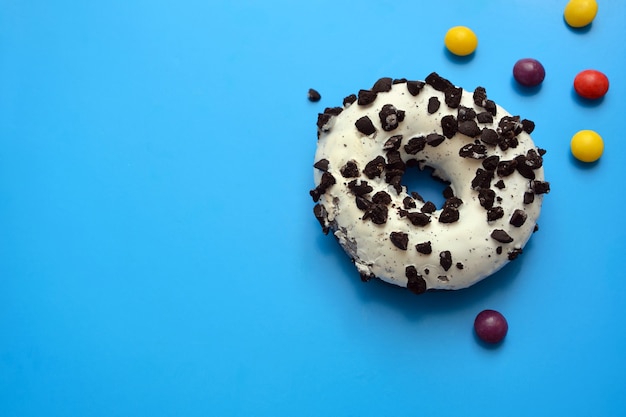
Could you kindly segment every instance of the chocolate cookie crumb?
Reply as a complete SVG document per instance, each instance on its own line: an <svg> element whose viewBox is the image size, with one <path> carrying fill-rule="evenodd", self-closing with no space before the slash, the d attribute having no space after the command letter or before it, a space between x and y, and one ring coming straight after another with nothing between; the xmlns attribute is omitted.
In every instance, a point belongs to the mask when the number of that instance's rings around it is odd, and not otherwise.
<svg viewBox="0 0 626 417"><path fill-rule="evenodd" d="M445 137L441 135L434 133L432 133L426 136L426 143L431 146L435 147L441 144L445 139Z"/></svg>
<svg viewBox="0 0 626 417"><path fill-rule="evenodd" d="M522 123L522 127L525 132L529 134L533 132L535 128L535 123L529 120L525 119L524 119L520 122Z"/></svg>
<svg viewBox="0 0 626 417"><path fill-rule="evenodd" d="M316 102L320 101L321 97L320 93L314 89L310 88L308 91L308 100L312 102Z"/></svg>
<svg viewBox="0 0 626 417"><path fill-rule="evenodd" d="M340 170L340 172L344 178L355 178L360 176L360 172L358 167L355 161L348 161Z"/></svg>
<svg viewBox="0 0 626 417"><path fill-rule="evenodd" d="M501 190L505 188L505 185L503 180L499 180L493 185L497 188Z"/></svg>
<svg viewBox="0 0 626 417"><path fill-rule="evenodd" d="M494 130L489 128L484 128L481 132L480 138L482 142L492 146L495 146L499 144L501 139L500 138L499 134Z"/></svg>
<svg viewBox="0 0 626 417"><path fill-rule="evenodd" d="M377 93L382 92L387 92L391 90L392 86L392 79L387 77L383 77L376 81L376 82L372 88L372 91Z"/></svg>
<svg viewBox="0 0 626 417"><path fill-rule="evenodd" d="M514 158L513 160L508 160L500 161L498 164L496 172L498 176L503 177L509 176L515 172L517 166L517 162Z"/></svg>
<svg viewBox="0 0 626 417"><path fill-rule="evenodd" d="M391 197L387 192L383 191L379 191L373 195L372 200L374 203L379 204L389 205L392 201Z"/></svg>
<svg viewBox="0 0 626 417"><path fill-rule="evenodd" d="M405 111L396 109L393 105L389 104L385 104L379 113L379 117L382 127L384 131L390 131L396 129L401 121L403 121L405 116Z"/></svg>
<svg viewBox="0 0 626 417"><path fill-rule="evenodd" d="M424 86L424 82L418 81L407 81L407 89L412 96L417 96Z"/></svg>
<svg viewBox="0 0 626 417"><path fill-rule="evenodd" d="M373 187L369 185L367 181L361 180L362 181L356 180L351 180L347 185L350 190L354 195L358 196L362 196L369 193L373 191Z"/></svg>
<svg viewBox="0 0 626 417"><path fill-rule="evenodd" d="M530 204L534 202L534 193L530 192L526 192L524 193L523 202L525 204Z"/></svg>
<svg viewBox="0 0 626 417"><path fill-rule="evenodd" d="M407 250L408 244L408 234L403 232L391 232L390 235L390 239L393 244L398 248L402 250Z"/></svg>
<svg viewBox="0 0 626 417"><path fill-rule="evenodd" d="M434 97L430 97L427 108L428 113L431 114L435 113L440 107L440 102L438 98L433 96Z"/></svg>
<svg viewBox="0 0 626 417"><path fill-rule="evenodd" d="M517 258L523 251L521 248L514 248L512 251L508 252L508 258L509 260L513 260Z"/></svg>
<svg viewBox="0 0 626 417"><path fill-rule="evenodd" d="M496 249L496 252L498 255L502 254L503 249L502 246L498 246Z"/></svg>
<svg viewBox="0 0 626 417"><path fill-rule="evenodd" d="M407 217L411 223L415 226L425 226L429 224L431 220L429 216L427 214L419 212L408 212Z"/></svg>
<svg viewBox="0 0 626 417"><path fill-rule="evenodd" d="M513 238L505 231L501 229L494 229L491 234L490 236L495 240L501 243L509 243L513 242Z"/></svg>
<svg viewBox="0 0 626 417"><path fill-rule="evenodd" d="M444 207L439 217L439 222L442 223L453 223L459 220L460 215L458 210L455 208L451 206L447 207Z"/></svg>
<svg viewBox="0 0 626 417"><path fill-rule="evenodd" d="M478 122L484 124L489 124L493 123L493 117L490 112L485 111L483 112L478 113L476 117Z"/></svg>
<svg viewBox="0 0 626 417"><path fill-rule="evenodd" d="M457 114L457 120L460 122L468 121L472 120L476 118L476 112L471 108L466 107L462 105L458 107Z"/></svg>
<svg viewBox="0 0 626 417"><path fill-rule="evenodd" d="M490 171L495 171L497 168L500 158L496 155L492 155L483 160L482 165L485 170Z"/></svg>
<svg viewBox="0 0 626 417"><path fill-rule="evenodd" d="M358 93L357 104L363 106L368 105L374 102L377 96L377 93L370 90L360 90Z"/></svg>
<svg viewBox="0 0 626 417"><path fill-rule="evenodd" d="M425 82L430 85L436 90L443 92L448 89L455 86L448 80L440 76L435 72L433 72L426 77Z"/></svg>
<svg viewBox="0 0 626 417"><path fill-rule="evenodd" d="M441 120L441 125L444 136L450 139L456 134L458 129L458 125L455 117L451 115L446 115Z"/></svg>
<svg viewBox="0 0 626 417"><path fill-rule="evenodd" d="M517 227L521 227L525 222L527 218L527 214L524 210L516 209L511 216L509 223L514 226Z"/></svg>
<svg viewBox="0 0 626 417"><path fill-rule="evenodd" d="M473 100L475 105L479 107L483 107L484 108L487 98L487 96L485 88L479 86L474 90L473 95Z"/></svg>
<svg viewBox="0 0 626 417"><path fill-rule="evenodd" d="M493 207L487 210L487 220L490 221L494 221L499 219L503 217L504 215L504 211L502 207L498 206L497 207Z"/></svg>
<svg viewBox="0 0 626 417"><path fill-rule="evenodd" d="M537 194L546 194L550 192L550 186L549 182L541 181L532 181L531 183L531 187L534 193Z"/></svg>
<svg viewBox="0 0 626 417"><path fill-rule="evenodd" d="M421 136L419 137L414 137L410 139L409 139L408 143L404 146L404 150L409 154L414 155L421 151L425 149L426 143L426 137Z"/></svg>
<svg viewBox="0 0 626 417"><path fill-rule="evenodd" d="M319 113L318 116L316 125L321 131L325 132L330 130L330 124L329 122L331 121L332 115L327 113Z"/></svg>
<svg viewBox="0 0 626 417"><path fill-rule="evenodd" d="M456 265L457 269L461 270L464 269L464 265L460 262L457 262Z"/></svg>
<svg viewBox="0 0 626 417"><path fill-rule="evenodd" d="M380 177L384 170L386 162L383 156L377 156L376 158L366 164L366 166L363 172L370 180L376 177Z"/></svg>
<svg viewBox="0 0 626 417"><path fill-rule="evenodd" d="M449 270L452 264L452 259L451 252L449 251L444 251L440 253L440 264L445 271Z"/></svg>
<svg viewBox="0 0 626 417"><path fill-rule="evenodd" d="M344 107L348 107L356 101L357 101L357 97L355 94L351 94L349 95L343 99L343 103Z"/></svg>
<svg viewBox="0 0 626 417"><path fill-rule="evenodd" d="M407 278L407 289L414 293L419 295L425 293L427 289L426 283L422 276L419 274L414 266L411 265L406 267L405 271L405 275Z"/></svg>
<svg viewBox="0 0 626 417"><path fill-rule="evenodd" d="M403 199L403 206L405 209L409 209L416 208L416 203L414 199L408 196Z"/></svg>
<svg viewBox="0 0 626 417"><path fill-rule="evenodd" d="M487 150L485 146L480 144L470 143L463 146L459 151L459 156L464 158L481 159L485 158L487 154Z"/></svg>
<svg viewBox="0 0 626 417"><path fill-rule="evenodd" d="M474 120L469 120L458 123L458 132L459 132L469 137L473 138L481 136L482 131Z"/></svg>
<svg viewBox="0 0 626 417"><path fill-rule="evenodd" d="M336 183L334 176L328 172L323 172L319 185L309 193L313 199L314 202L317 202L323 193L324 194L327 190L327 189Z"/></svg>
<svg viewBox="0 0 626 417"><path fill-rule="evenodd" d="M458 87L449 87L444 92L444 100L448 107L453 108L457 108L460 104L462 96L462 88Z"/></svg>
<svg viewBox="0 0 626 417"><path fill-rule="evenodd" d="M329 162L328 159L322 158L313 165L315 169L326 172L327 171L329 166Z"/></svg>
<svg viewBox="0 0 626 417"><path fill-rule="evenodd" d="M419 253L428 255L432 253L432 248L431 243L432 242L428 241L427 242L419 243L415 246L416 249Z"/></svg>
<svg viewBox="0 0 626 417"><path fill-rule="evenodd" d="M435 212L437 209L434 203L430 201L428 201L422 206L421 211L424 213L430 213L428 214Z"/></svg>
<svg viewBox="0 0 626 417"><path fill-rule="evenodd" d="M385 142L383 146L383 150L398 150L401 144L401 143L403 136L401 135L396 135L391 137Z"/></svg>
<svg viewBox="0 0 626 417"><path fill-rule="evenodd" d="M490 188L491 182L493 178L493 172L484 170L482 168L478 168L475 176L471 183L471 187L475 190L483 188Z"/></svg>
<svg viewBox="0 0 626 417"><path fill-rule="evenodd" d="M368 136L376 132L376 129L373 124L371 120L368 116L364 116L360 118L355 122L355 125L358 131L367 136Z"/></svg>
<svg viewBox="0 0 626 417"><path fill-rule="evenodd" d="M328 213L324 206L321 204L316 204L314 207L314 214L316 218L319 222L322 228L323 234L327 235L329 231L328 222Z"/></svg>
<svg viewBox="0 0 626 417"><path fill-rule="evenodd" d="M480 189L478 193L478 197L480 205L484 208L487 209L491 209L493 206L495 199L495 192L491 189Z"/></svg>

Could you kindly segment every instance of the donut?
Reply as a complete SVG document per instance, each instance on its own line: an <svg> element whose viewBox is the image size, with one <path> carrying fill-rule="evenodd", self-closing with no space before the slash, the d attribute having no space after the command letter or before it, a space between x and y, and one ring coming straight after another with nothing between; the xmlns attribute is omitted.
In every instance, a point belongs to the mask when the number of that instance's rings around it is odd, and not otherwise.
<svg viewBox="0 0 626 417"><path fill-rule="evenodd" d="M346 97L341 107L326 108L317 118L317 148L313 165L315 187L309 192L315 204L313 211L325 234L332 233L353 262L363 282L375 278L406 288L418 294L431 290L454 290L468 287L494 273L519 256L536 228L544 194L550 192L550 183L544 180L543 157L546 151L536 147L530 135L536 127L532 121L512 115L487 97L486 88L478 87L471 93L433 72L423 81L381 78L372 87ZM433 175L449 184L444 192L445 201L440 208L403 184L403 176L408 169L433 168Z"/></svg>

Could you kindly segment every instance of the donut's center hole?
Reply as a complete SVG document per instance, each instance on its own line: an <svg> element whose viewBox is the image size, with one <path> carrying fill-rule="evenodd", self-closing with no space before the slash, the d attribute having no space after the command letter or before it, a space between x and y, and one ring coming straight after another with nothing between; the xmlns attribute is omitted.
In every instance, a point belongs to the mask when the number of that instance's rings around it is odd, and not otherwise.
<svg viewBox="0 0 626 417"><path fill-rule="evenodd" d="M451 184L433 176L434 169L427 166L421 171L418 166L409 166L406 170L402 178L402 184L407 187L408 193L416 192L426 201L431 201L438 209L442 208L445 201L444 190Z"/></svg>

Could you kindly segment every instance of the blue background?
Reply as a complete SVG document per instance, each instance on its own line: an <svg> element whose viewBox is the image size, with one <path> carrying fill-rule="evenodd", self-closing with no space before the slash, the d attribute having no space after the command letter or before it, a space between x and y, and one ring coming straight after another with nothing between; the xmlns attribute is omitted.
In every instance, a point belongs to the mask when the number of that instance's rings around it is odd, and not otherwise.
<svg viewBox="0 0 626 417"><path fill-rule="evenodd" d="M626 415L626 278L623 273L626 227L623 181L626 164L624 129L626 1L604 0L591 27L574 31L563 22L564 1L545 0L477 1L231 1L48 1L0 0L0 416L410 416ZM493 276L468 290L418 295L380 282L361 283L354 268L331 236L324 236L311 211L317 113L384 76L422 79L434 70L468 90L481 84L499 105L536 122L535 143L548 150L544 166L553 191L546 197L539 228L521 257ZM500 310L509 320L509 334L501 346L487 347L473 336L473 317L485 307ZM605 139L605 154L597 164L582 164L570 157L569 138L580 129L596 129ZM594 103L578 99L572 89L574 75L590 67L604 72L612 82L606 98ZM454 25L469 25L479 37L479 49L469 58L457 59L444 50L443 35ZM542 61L548 74L540 89L522 89L511 78L513 63L527 56ZM305 95L311 86L322 92L322 102L310 104Z"/></svg>

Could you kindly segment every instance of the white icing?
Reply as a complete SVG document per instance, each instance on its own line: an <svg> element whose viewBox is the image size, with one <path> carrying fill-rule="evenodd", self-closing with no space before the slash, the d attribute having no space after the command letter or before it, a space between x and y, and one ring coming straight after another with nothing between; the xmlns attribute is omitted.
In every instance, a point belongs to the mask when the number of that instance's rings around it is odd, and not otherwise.
<svg viewBox="0 0 626 417"><path fill-rule="evenodd" d="M533 231L541 209L542 195L536 195L533 204L523 204L524 192L531 192L531 181L517 172L505 177L495 174L490 187L502 201L493 203L504 210L504 217L488 223L486 209L479 204L478 191L471 188L471 182L483 160L459 157L459 151L463 146L476 140L459 133L435 147L427 145L424 150L412 155L406 154L404 147L411 138L435 133L442 134L441 119L447 115L457 116L458 109L446 106L444 94L426 84L416 97L410 94L405 83L394 84L391 91L378 93L376 100L365 107L354 102L327 123L328 131L320 130L315 160L328 159L328 171L337 181L321 195L318 203L324 206L328 214L326 221L322 221L334 234L345 251L352 257L359 272L365 276L374 276L396 285L407 287L406 267L413 266L425 281L428 289L459 289L467 287L494 273L509 262L508 252L523 248ZM367 163L380 155L387 157L382 145L395 134L404 136L399 151L404 162L410 159L419 159L421 164L434 168L436 175L450 182L454 195L464 202L458 209L461 218L453 223L440 223L441 208L432 214L430 223L423 227L414 225L405 217L400 216L399 209L404 209L403 199L408 196L406 187L399 193L385 181L385 175L371 179L362 173ZM385 191L394 199L388 206L387 222L381 225L362 219L364 212L355 205L355 196L346 185L356 178L344 178L339 170L349 161L355 161L361 173L358 179L366 181L374 190L365 196L369 200L377 191ZM488 155L497 155L502 160L510 160L536 147L529 134L523 132L518 135L519 145L504 151L495 146L487 145ZM379 114L384 104L390 104L405 112L405 117L396 129L386 132L382 129ZM356 129L354 122L365 115L370 118L377 130L373 135L365 136ZM398 249L390 240L390 232L403 232L408 234L408 249ZM511 115L498 105L492 124L477 123L480 128L498 129L498 123L503 116ZM516 209L524 210L528 217L522 227L515 227L508 222ZM473 103L472 92L463 91L461 105L473 109L478 113L486 111ZM494 229L502 229L514 239L511 243L500 243L490 236ZM450 251L453 265L446 271L440 264L440 254L444 251ZM428 99L437 96L441 104L437 112L431 115L427 112ZM431 241L432 253L427 255L418 253L415 244ZM544 181L543 167L534 170L536 180ZM314 175L316 186L320 184L323 171L315 169ZM501 178L506 187L502 191L493 185ZM418 212L423 203L416 201L418 207L409 211ZM503 249L500 255L496 250L500 245ZM457 263L462 263L462 269L457 268Z"/></svg>

